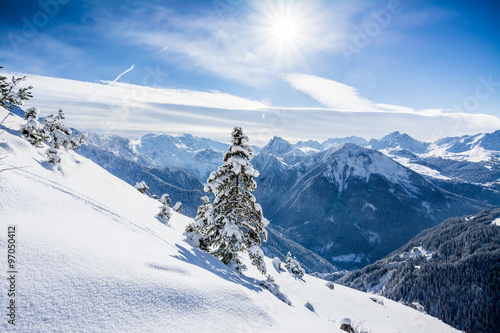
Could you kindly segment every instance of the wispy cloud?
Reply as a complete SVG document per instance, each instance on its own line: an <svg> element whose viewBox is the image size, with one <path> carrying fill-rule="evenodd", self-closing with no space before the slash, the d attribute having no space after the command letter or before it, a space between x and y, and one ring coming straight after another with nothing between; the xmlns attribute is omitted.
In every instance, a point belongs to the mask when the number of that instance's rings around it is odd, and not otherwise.
<svg viewBox="0 0 500 333"><path fill-rule="evenodd" d="M377 106L378 107L383 110L388 111L392 111L402 113L416 113L416 110L412 108L403 106L394 105L378 103Z"/></svg>
<svg viewBox="0 0 500 333"><path fill-rule="evenodd" d="M378 111L379 109L373 102L364 98L360 97L356 89L348 85L332 80L312 75L302 74L290 74L285 76L285 80L289 82L292 87L307 94L325 106L338 111Z"/></svg>

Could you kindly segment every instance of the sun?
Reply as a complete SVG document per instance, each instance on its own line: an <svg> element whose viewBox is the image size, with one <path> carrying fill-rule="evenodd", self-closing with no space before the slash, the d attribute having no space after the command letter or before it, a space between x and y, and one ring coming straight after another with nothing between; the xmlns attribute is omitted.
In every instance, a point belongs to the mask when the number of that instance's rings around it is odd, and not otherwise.
<svg viewBox="0 0 500 333"><path fill-rule="evenodd" d="M282 42L286 42L291 41L297 36L297 24L292 19L288 18L283 18L276 21L274 25L273 32L274 37L278 40Z"/></svg>
<svg viewBox="0 0 500 333"><path fill-rule="evenodd" d="M320 40L322 46L323 40L320 38L323 32L324 20L322 14L316 6L313 1L291 0L270 0L268 1L258 1L252 2L255 10L249 17L248 28L249 26L249 40L253 40L253 54L261 56L267 62L273 62L273 70L288 68L300 65L308 66L306 59L314 50L318 49L316 40Z"/></svg>

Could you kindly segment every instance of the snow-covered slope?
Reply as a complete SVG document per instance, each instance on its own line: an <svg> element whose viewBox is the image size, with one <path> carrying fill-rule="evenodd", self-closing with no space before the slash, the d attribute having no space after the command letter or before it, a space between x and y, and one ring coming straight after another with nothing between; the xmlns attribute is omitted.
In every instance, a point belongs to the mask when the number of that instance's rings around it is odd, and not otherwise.
<svg viewBox="0 0 500 333"><path fill-rule="evenodd" d="M264 278L247 262L249 270L242 275L237 274L209 255L193 248L185 241L182 232L191 219L175 213L169 225L163 225L155 217L160 205L158 201L147 197L87 159L73 152L63 153L63 163L55 167L46 163L41 151L30 146L17 132L21 119L9 116L9 129L0 135L0 147L5 155L1 169L20 167L1 172L0 211L5 229L0 234L1 247L5 254L7 242L7 225L16 226L16 327L9 324L3 315L0 331L39 332L292 332L340 332L340 322L345 316L374 332L457 332L450 327L429 316L382 297L383 304L373 302L368 294L340 286L331 291L323 280L306 275L303 280L294 279L288 272L278 272L267 259L268 272L291 302L291 306L284 303L259 284ZM0 279L6 280L5 255ZM2 283L0 293L7 295L7 283ZM2 308L6 309L8 300L2 296Z"/></svg>
<svg viewBox="0 0 500 333"><path fill-rule="evenodd" d="M500 130L492 133L443 138L431 143L421 142L412 138L406 134L401 134L397 132L392 133L379 140L372 139L370 143L371 147L378 150L398 162L433 181L435 180L439 182L451 180L460 182L481 184L488 186L498 184L500 180Z"/></svg>
<svg viewBox="0 0 500 333"><path fill-rule="evenodd" d="M430 149L429 156L474 162L482 162L500 158L500 130L491 133L472 135L468 135L460 137L451 137L438 140L429 146Z"/></svg>

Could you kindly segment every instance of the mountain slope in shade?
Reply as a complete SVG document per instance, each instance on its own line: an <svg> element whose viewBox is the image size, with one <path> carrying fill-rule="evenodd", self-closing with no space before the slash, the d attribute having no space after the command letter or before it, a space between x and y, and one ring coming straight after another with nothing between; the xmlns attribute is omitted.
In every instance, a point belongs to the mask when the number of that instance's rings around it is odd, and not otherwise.
<svg viewBox="0 0 500 333"><path fill-rule="evenodd" d="M421 232L402 247L381 260L344 277L337 282L365 291L370 291L409 304L416 302L423 306L428 313L441 319L459 329L469 332L497 332L500 319L498 308L500 296L500 209L483 212L473 217L451 218L437 226Z"/></svg>
<svg viewBox="0 0 500 333"><path fill-rule="evenodd" d="M255 193L270 221L284 229L284 235L325 258L336 266L348 268L360 267L381 258L406 242L423 229L433 226L445 218L455 215L457 211L464 213L475 213L489 205L443 191L432 184L420 175L397 163L377 151L350 144L346 144L337 149L331 149L309 157L292 166L287 166L274 156L261 154L253 160L254 166L261 171L261 176L257 179L258 187Z"/></svg>
<svg viewBox="0 0 500 333"><path fill-rule="evenodd" d="M331 290L325 285L326 281L307 275L302 279L295 279L287 272L276 270L270 259L266 259L268 271L292 305L287 305L263 286L265 277L260 274L244 259L250 269L243 274L235 273L213 257L194 248L185 241L182 232L191 219L174 212L169 225L162 224L154 216L159 210L159 202L144 195L87 159L73 152L62 153L63 163L56 166L46 163L43 153L29 145L17 132L21 119L10 119L15 122L8 131L1 134L0 146L7 157L1 161L5 167L25 167L2 172L0 198L1 219L16 228L18 280L16 328L4 321L0 322L1 331L44 332L66 331L71 332L220 332L244 331L265 332L340 332L340 323L345 316L374 332L405 332L416 333L421 331L458 332L436 319L393 301L379 297L381 304L373 302L370 295L341 286ZM7 244L7 232L0 233L1 244ZM0 292L7 296L7 283L2 283ZM2 270L0 278L6 280L6 270ZM6 307L5 296L1 304Z"/></svg>

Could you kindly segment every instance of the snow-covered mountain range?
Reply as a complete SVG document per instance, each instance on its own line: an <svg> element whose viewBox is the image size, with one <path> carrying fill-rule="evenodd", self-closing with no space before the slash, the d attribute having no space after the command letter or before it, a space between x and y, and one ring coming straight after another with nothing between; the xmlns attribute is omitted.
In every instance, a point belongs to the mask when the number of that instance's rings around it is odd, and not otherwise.
<svg viewBox="0 0 500 333"><path fill-rule="evenodd" d="M228 332L236 331L257 332L343 332L340 327L347 317L359 332L459 332L435 318L381 296L375 296L338 285L332 290L325 281L306 274L301 280L281 269L277 261L266 258L268 273L275 281L270 283L247 261L248 270L242 274L235 272L210 255L191 246L183 235L184 227L193 220L175 212L167 226L156 218L160 205L158 201L141 193L122 180L114 176L95 163L73 151L61 152L62 163L55 165L45 162L44 148L38 150L21 137L19 130L23 120L11 115L1 127L0 146L3 154L0 183L0 208L2 219L14 231L0 233L0 243L4 249L15 240L16 250L13 265L15 273L2 269L0 278L11 283L1 283L1 293L6 296L13 287L16 294L1 300L4 310L15 300L14 326L4 318L0 323L1 331L44 332ZM6 113L1 109L1 119Z"/></svg>
<svg viewBox="0 0 500 333"><path fill-rule="evenodd" d="M471 214L500 205L500 130L493 133L442 139L432 143L418 141L405 134L394 132L380 139L365 140L358 137L337 138L319 142L311 140L293 144L276 136L262 149L256 148L257 155L252 162L260 172L256 194L273 226L268 255L280 255L287 251L285 244L295 244L305 249L297 258L312 264L305 267L312 271L318 270L333 271L333 266L315 266L309 250L321 256L334 265L343 268L361 267L383 257L403 244L423 229L433 226L450 217L462 214ZM144 179L156 194L170 193L174 201L182 201L186 208L186 214L193 216L206 179L222 162L223 154L229 145L186 134L177 136L151 134L134 141L114 136L102 137L91 135L79 152L131 184Z"/></svg>
<svg viewBox="0 0 500 333"><path fill-rule="evenodd" d="M386 255L405 243L420 231L433 226L451 216L459 214L471 214L487 208L490 204L458 194L451 193L438 187L423 176L400 164L378 151L351 144L345 144L337 148L332 148L309 156L294 165L288 165L278 157L261 153L253 160L254 166L262 172L256 193L269 220L275 225L282 227L284 235L325 258L337 267L348 268L361 267Z"/></svg>

